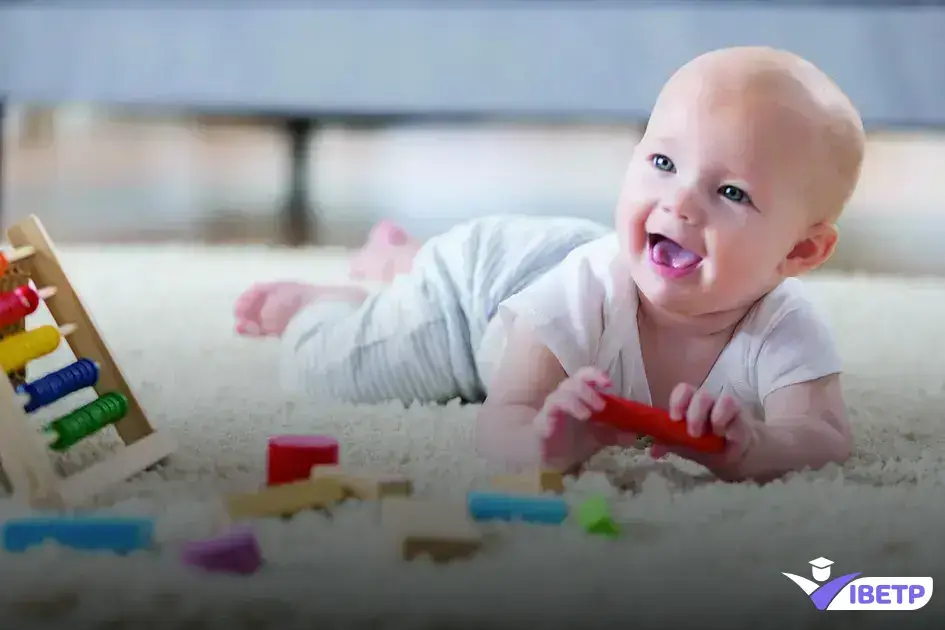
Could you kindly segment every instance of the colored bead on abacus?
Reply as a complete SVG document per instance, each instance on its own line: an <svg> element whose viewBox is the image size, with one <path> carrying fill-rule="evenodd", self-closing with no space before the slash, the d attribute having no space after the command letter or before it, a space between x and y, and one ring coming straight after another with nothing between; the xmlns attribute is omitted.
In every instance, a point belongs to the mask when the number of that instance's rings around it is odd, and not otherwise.
<svg viewBox="0 0 945 630"><path fill-rule="evenodd" d="M57 349L61 341L61 334L57 327L50 325L44 325L33 330L22 332L0 340L0 366L8 374L13 373L25 367L31 361L49 354Z"/></svg>
<svg viewBox="0 0 945 630"><path fill-rule="evenodd" d="M25 411L29 413L48 405L86 387L91 387L97 382L99 374L99 367L93 360L83 358L74 363L31 382L23 384L17 387L18 393L28 395L30 400L24 407Z"/></svg>
<svg viewBox="0 0 945 630"><path fill-rule="evenodd" d="M5 327L19 322L36 311L40 302L39 293L28 285L22 285L10 291L0 294L0 327Z"/></svg>
<svg viewBox="0 0 945 630"><path fill-rule="evenodd" d="M128 410L128 400L123 394L110 392L58 419L48 424L45 430L57 434L57 439L50 446L53 450L62 451L67 449L105 427L122 419Z"/></svg>

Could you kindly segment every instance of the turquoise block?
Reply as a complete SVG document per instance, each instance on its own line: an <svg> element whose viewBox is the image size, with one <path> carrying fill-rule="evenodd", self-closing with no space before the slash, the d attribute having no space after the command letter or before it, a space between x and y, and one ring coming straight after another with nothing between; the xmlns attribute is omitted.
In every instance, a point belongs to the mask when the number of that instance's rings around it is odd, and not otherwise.
<svg viewBox="0 0 945 630"><path fill-rule="evenodd" d="M568 505L561 497L540 495L514 495L492 492L470 492L467 496L468 509L471 517L477 521L500 520L510 521L517 520L534 523L549 524L559 524L567 518L568 512Z"/></svg>
<svg viewBox="0 0 945 630"><path fill-rule="evenodd" d="M11 552L21 552L49 541L57 543L63 546L85 551L112 551L118 553L127 553L147 548L151 545L154 532L154 523L151 519L114 517L74 516L76 517L31 517L10 519L2 525L2 536L4 549Z"/></svg>

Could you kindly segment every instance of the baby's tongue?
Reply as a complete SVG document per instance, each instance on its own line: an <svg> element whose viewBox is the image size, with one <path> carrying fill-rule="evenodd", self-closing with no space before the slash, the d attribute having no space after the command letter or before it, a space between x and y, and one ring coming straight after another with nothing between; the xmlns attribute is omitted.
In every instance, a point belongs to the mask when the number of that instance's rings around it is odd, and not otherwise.
<svg viewBox="0 0 945 630"><path fill-rule="evenodd" d="M702 259L698 255L682 247L674 241L668 238L664 238L655 244L653 248L654 257L659 264L672 267L678 269L688 267L696 264Z"/></svg>

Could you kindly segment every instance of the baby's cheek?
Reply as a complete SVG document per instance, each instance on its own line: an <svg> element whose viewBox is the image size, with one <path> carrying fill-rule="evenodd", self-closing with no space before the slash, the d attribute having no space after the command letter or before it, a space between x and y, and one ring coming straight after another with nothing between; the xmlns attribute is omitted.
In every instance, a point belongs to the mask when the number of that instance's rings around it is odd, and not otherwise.
<svg viewBox="0 0 945 630"><path fill-rule="evenodd" d="M633 208L624 206L620 208L616 214L615 229L619 236L622 247L625 251L639 251L644 247L646 242L645 229L645 216L638 212L635 212Z"/></svg>
<svg viewBox="0 0 945 630"><path fill-rule="evenodd" d="M706 234L706 249L709 254L709 259L704 263L714 280L728 278L734 275L744 275L745 268L753 265L752 260L754 255L752 251L753 245L743 240L731 237L723 233Z"/></svg>
<svg viewBox="0 0 945 630"><path fill-rule="evenodd" d="M728 279L729 288L736 292L752 293L757 290L759 286L763 285L774 271L776 264L773 260L772 242L764 240L763 235L754 235L746 238L740 237L726 240L719 248L719 254L716 258L717 275Z"/></svg>

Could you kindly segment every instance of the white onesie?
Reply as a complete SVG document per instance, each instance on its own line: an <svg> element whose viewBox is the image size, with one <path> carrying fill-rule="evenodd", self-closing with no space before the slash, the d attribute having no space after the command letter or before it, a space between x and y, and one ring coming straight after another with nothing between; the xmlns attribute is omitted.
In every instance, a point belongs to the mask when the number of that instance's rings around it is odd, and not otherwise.
<svg viewBox="0 0 945 630"><path fill-rule="evenodd" d="M612 234L577 247L560 265L520 292L502 303L486 337L490 339L490 359L498 358L514 318L525 318L570 375L585 366L594 366L608 373L619 395L646 404L652 404L642 357L637 320L638 296L633 287L615 286L612 268L619 249L616 235ZM773 390L841 372L842 366L831 332L804 294L801 281L788 278L753 307L710 371L702 387L717 396L724 392L734 395L744 408L763 418L763 401ZM481 363L493 363L482 356Z"/></svg>

